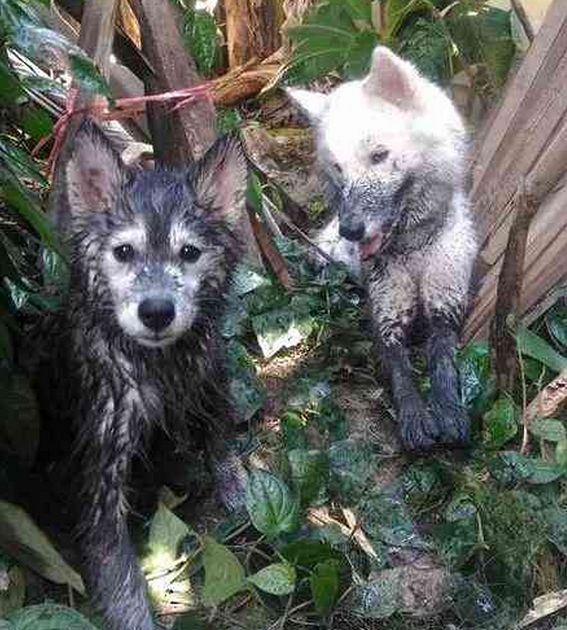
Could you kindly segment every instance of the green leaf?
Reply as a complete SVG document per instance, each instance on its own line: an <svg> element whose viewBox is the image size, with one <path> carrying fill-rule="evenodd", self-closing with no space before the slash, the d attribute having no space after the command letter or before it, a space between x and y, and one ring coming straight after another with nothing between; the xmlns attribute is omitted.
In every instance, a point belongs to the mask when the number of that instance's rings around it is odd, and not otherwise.
<svg viewBox="0 0 567 630"><path fill-rule="evenodd" d="M245 572L237 557L226 547L218 543L210 537L206 537L204 541L203 562L205 573L205 579L202 597L204 606L217 606L238 592L246 588Z"/></svg>
<svg viewBox="0 0 567 630"><path fill-rule="evenodd" d="M492 373L490 358L490 349L487 342L471 343L458 354L458 365L460 374L461 392L461 399L463 403L472 414L481 414L486 411L491 403L495 393L495 380Z"/></svg>
<svg viewBox="0 0 567 630"><path fill-rule="evenodd" d="M558 304L549 310L545 317L545 321L548 332L557 345L564 349L567 349L567 307L563 304Z"/></svg>
<svg viewBox="0 0 567 630"><path fill-rule="evenodd" d="M395 36L408 19L413 16L425 12L430 12L435 9L434 5L428 0L386 0L386 16L387 38L388 41Z"/></svg>
<svg viewBox="0 0 567 630"><path fill-rule="evenodd" d="M317 564L310 576L310 585L312 597L317 611L322 617L326 617L332 610L338 599L340 579L337 560L330 559Z"/></svg>
<svg viewBox="0 0 567 630"><path fill-rule="evenodd" d="M359 510L360 524L372 540L378 540L387 544L399 547L408 547L426 549L427 545L420 535L403 500L395 488L387 488L383 493L369 495L361 504Z"/></svg>
<svg viewBox="0 0 567 630"><path fill-rule="evenodd" d="M167 557L167 561L172 562L177 558L179 548L181 543L192 531L189 526L164 505L160 503L150 523L148 545L150 553Z"/></svg>
<svg viewBox="0 0 567 630"><path fill-rule="evenodd" d="M51 118L44 110L37 108L27 108L24 113L22 120L22 126L25 132L31 136L36 142L48 136L52 133L53 127L53 123Z"/></svg>
<svg viewBox="0 0 567 630"><path fill-rule="evenodd" d="M294 449L288 452L287 456L291 471L291 478L293 487L302 507L313 505L320 505L326 501L327 496L326 491L329 472L329 463L325 453L319 450Z"/></svg>
<svg viewBox="0 0 567 630"><path fill-rule="evenodd" d="M218 51L218 41L217 26L214 17L205 10L196 10L189 13L185 28L185 32L188 44L200 74L210 78L212 74L216 63Z"/></svg>
<svg viewBox="0 0 567 630"><path fill-rule="evenodd" d="M295 541L284 546L281 552L282 556L291 564L303 570L312 571L317 565L331 560L340 564L345 562L343 555L328 543L317 540L304 539Z"/></svg>
<svg viewBox="0 0 567 630"><path fill-rule="evenodd" d="M289 563L280 562L269 565L256 573L248 577L248 581L263 591L273 595L281 596L292 593L295 589L296 577L297 579L295 568Z"/></svg>
<svg viewBox="0 0 567 630"><path fill-rule="evenodd" d="M509 398L505 397L497 400L489 411L483 415L484 427L484 442L489 448L498 449L515 437L518 431L518 414L517 409L513 401Z"/></svg>
<svg viewBox="0 0 567 630"><path fill-rule="evenodd" d="M99 630L76 610L60 605L48 603L26 607L10 614L7 618L13 626L14 630Z"/></svg>
<svg viewBox="0 0 567 630"><path fill-rule="evenodd" d="M228 345L227 351L228 359L228 372L230 379L230 390L232 398L242 420L243 421L248 421L261 409L265 401L265 392L262 385L257 377L253 361L242 344L233 339Z"/></svg>
<svg viewBox="0 0 567 630"><path fill-rule="evenodd" d="M9 569L5 569L0 561L0 618L4 617L11 612L20 608L25 604L26 584L25 576L21 568L17 565L13 566Z"/></svg>
<svg viewBox="0 0 567 630"><path fill-rule="evenodd" d="M561 440L556 444L555 457L555 464L566 472L567 472L567 440Z"/></svg>
<svg viewBox="0 0 567 630"><path fill-rule="evenodd" d="M536 419L528 425L529 430L534 436L546 441L555 442L567 442L567 432L561 421L553 419Z"/></svg>
<svg viewBox="0 0 567 630"><path fill-rule="evenodd" d="M525 327L519 327L516 333L516 338L518 347L521 353L537 360L555 372L561 372L567 368L567 357L561 355L542 338Z"/></svg>
<svg viewBox="0 0 567 630"><path fill-rule="evenodd" d="M39 414L33 390L25 377L13 372L1 371L0 376L0 390L2 394L0 398L0 434L2 438L0 448L20 458L24 464L31 465L35 457L39 441L39 431L40 425ZM0 320L0 331L3 324Z"/></svg>
<svg viewBox="0 0 567 630"><path fill-rule="evenodd" d="M567 510L560 507L553 507L543 511L543 517L547 526L547 537L557 548L563 556L567 557Z"/></svg>
<svg viewBox="0 0 567 630"><path fill-rule="evenodd" d="M291 348L296 346L304 340L311 334L314 324L312 318L298 316L293 309L288 307L263 313L252 318L252 326L264 357L270 358L283 348Z"/></svg>
<svg viewBox="0 0 567 630"><path fill-rule="evenodd" d="M445 563L453 570L459 570L467 563L474 554L477 549L479 543L478 536L478 526L475 518L464 518L436 525L433 529L433 536L439 554Z"/></svg>
<svg viewBox="0 0 567 630"><path fill-rule="evenodd" d="M419 18L400 33L400 43L399 52L401 56L415 64L422 74L434 82L443 84L449 80L451 72L451 66L452 44L446 27L443 21L439 20L432 21L427 19Z"/></svg>
<svg viewBox="0 0 567 630"><path fill-rule="evenodd" d="M365 491L378 466L378 459L373 450L373 446L365 442L357 442L353 440L344 440L333 443L329 449L330 475L330 487L334 495L341 501L351 504L359 499Z"/></svg>
<svg viewBox="0 0 567 630"><path fill-rule="evenodd" d="M0 500L0 549L22 564L34 570L45 578L58 584L67 584L81 593L85 592L81 576L67 564L46 536L36 525L26 512L18 506Z"/></svg>
<svg viewBox="0 0 567 630"><path fill-rule="evenodd" d="M254 527L260 532L270 537L275 537L282 533L296 531L298 524L298 505L285 483L273 474L256 468L249 475L246 493L246 506Z"/></svg>
<svg viewBox="0 0 567 630"><path fill-rule="evenodd" d="M462 3L451 12L445 21L458 50L460 58L468 65L479 63L484 70L488 83L493 90L499 90L506 79L515 51L510 26L510 12L478 4L472 12L468 3Z"/></svg>
<svg viewBox="0 0 567 630"><path fill-rule="evenodd" d="M73 53L69 55L71 73L83 91L106 97L112 105L113 100L111 91L108 84L94 64L89 58L82 54L77 54Z"/></svg>
<svg viewBox="0 0 567 630"><path fill-rule="evenodd" d="M504 451L494 456L489 462L488 466L490 473L496 480L504 485L513 485L526 480L533 474L533 460L515 451Z"/></svg>
<svg viewBox="0 0 567 630"><path fill-rule="evenodd" d="M537 460L533 460L533 471L531 475L528 479L528 483L535 485L542 485L551 483L562 477L565 471L556 465L547 463Z"/></svg>

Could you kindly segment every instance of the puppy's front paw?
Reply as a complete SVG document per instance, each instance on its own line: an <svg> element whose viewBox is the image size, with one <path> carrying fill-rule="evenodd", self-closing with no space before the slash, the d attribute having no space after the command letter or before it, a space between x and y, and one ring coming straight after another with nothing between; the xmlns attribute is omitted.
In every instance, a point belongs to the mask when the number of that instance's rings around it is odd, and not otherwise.
<svg viewBox="0 0 567 630"><path fill-rule="evenodd" d="M439 435L439 430L433 417L422 402L413 401L400 408L398 413L400 428L401 439L405 450L412 451L426 451L431 449L436 445Z"/></svg>
<svg viewBox="0 0 567 630"><path fill-rule="evenodd" d="M431 413L439 430L438 442L447 445L464 445L468 444L470 437L470 422L465 408L460 404L448 401L437 399L432 399L429 405Z"/></svg>

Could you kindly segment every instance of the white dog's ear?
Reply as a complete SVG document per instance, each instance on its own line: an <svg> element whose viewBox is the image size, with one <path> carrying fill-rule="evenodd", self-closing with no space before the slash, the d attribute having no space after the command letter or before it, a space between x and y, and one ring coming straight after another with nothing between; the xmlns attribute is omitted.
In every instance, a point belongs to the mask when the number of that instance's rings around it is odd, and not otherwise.
<svg viewBox="0 0 567 630"><path fill-rule="evenodd" d="M313 123L319 122L327 103L329 96L325 94L308 90L295 88L287 88L286 92L291 99L297 104Z"/></svg>
<svg viewBox="0 0 567 630"><path fill-rule="evenodd" d="M414 109L419 107L420 103L419 93L420 77L416 70L409 62L405 61L383 46L379 46L374 50L370 72L362 84L367 93L385 100L404 109Z"/></svg>

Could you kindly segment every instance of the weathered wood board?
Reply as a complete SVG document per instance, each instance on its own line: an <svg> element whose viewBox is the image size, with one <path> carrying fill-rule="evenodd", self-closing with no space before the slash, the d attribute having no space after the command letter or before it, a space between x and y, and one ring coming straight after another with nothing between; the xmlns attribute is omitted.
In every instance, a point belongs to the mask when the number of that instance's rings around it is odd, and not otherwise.
<svg viewBox="0 0 567 630"><path fill-rule="evenodd" d="M538 200L539 208L530 228L525 263L521 306L523 314L544 298L549 291L567 279L567 1L554 0L534 41L516 74L509 83L497 110L479 134L472 161L471 199L482 249L481 256L487 268L477 300L465 330L465 339L487 337L490 321L493 316L498 276L514 210L513 198L524 180L527 188Z"/></svg>

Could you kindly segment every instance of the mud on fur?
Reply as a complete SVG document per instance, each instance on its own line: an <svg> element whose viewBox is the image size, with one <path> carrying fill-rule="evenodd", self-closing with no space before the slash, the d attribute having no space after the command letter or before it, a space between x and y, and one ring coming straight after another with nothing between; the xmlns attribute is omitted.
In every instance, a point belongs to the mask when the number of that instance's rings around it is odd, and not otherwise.
<svg viewBox="0 0 567 630"><path fill-rule="evenodd" d="M321 246L331 255L351 265L364 276L377 343L385 375L389 378L403 444L408 450L424 450L439 444L465 444L469 437L469 422L461 403L454 355L467 307L472 267L478 249L464 190L466 136L463 123L448 97L413 67L386 48L380 46L374 51L370 73L363 80L344 83L327 95L300 89L287 90L316 128L318 161L328 203L335 216L318 237ZM417 327L427 331L426 353L431 389L428 402L422 401L413 378L409 350L411 330Z"/></svg>
<svg viewBox="0 0 567 630"><path fill-rule="evenodd" d="M157 627L152 617L145 586L128 533L129 487L133 459L146 451L153 433L165 432L172 447L171 457L201 445L213 467L225 504L239 496L243 483L236 457L228 452L226 439L235 420L224 371L224 350L219 328L228 283L242 249L239 235L246 184L246 162L239 142L233 137L220 138L202 159L184 170L131 170L124 165L104 134L90 121L79 128L65 174L65 202L57 211L57 223L69 247L70 283L66 304L50 324L48 353L39 375L39 395L47 426L72 426L74 440L70 465L80 553L88 590L113 630L153 630Z"/></svg>

